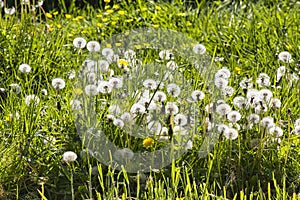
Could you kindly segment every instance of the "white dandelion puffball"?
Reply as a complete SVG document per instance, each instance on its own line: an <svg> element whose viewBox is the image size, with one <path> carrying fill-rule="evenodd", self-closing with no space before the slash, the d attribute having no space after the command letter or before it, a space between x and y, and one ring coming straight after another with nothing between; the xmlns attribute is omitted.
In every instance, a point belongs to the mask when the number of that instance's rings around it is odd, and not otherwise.
<svg viewBox="0 0 300 200"><path fill-rule="evenodd" d="M221 125L218 125L217 129L219 132L219 133L223 134L228 132L229 131L229 127L228 126L224 124L219 124Z"/></svg>
<svg viewBox="0 0 300 200"><path fill-rule="evenodd" d="M226 79L228 79L230 77L230 73L231 74L229 69L225 67L221 68L223 69L218 70L215 74L215 79L221 78Z"/></svg>
<svg viewBox="0 0 300 200"><path fill-rule="evenodd" d="M64 153L63 156L63 161L68 162L74 162L77 158L77 154L72 151L68 151Z"/></svg>
<svg viewBox="0 0 300 200"><path fill-rule="evenodd" d="M52 87L53 85L54 89L59 90L63 89L65 86L65 81L61 78L54 78L52 81Z"/></svg>
<svg viewBox="0 0 300 200"><path fill-rule="evenodd" d="M261 126L267 129L269 129L274 126L275 126L274 121L274 119L272 117L268 116L263 118L262 118L261 122Z"/></svg>
<svg viewBox="0 0 300 200"><path fill-rule="evenodd" d="M276 81L277 83L280 79L281 81L282 76L286 73L286 67L285 66L281 66L277 69L276 76Z"/></svg>
<svg viewBox="0 0 300 200"><path fill-rule="evenodd" d="M111 93L113 87L112 86L108 81L100 81L97 89L99 90L97 91L103 94L106 94Z"/></svg>
<svg viewBox="0 0 300 200"><path fill-rule="evenodd" d="M153 90L157 88L157 84L155 80L151 79L148 79L143 82L143 86L147 89Z"/></svg>
<svg viewBox="0 0 300 200"><path fill-rule="evenodd" d="M174 118L174 123L179 126L185 126L186 125L188 121L186 116L183 114L177 114Z"/></svg>
<svg viewBox="0 0 300 200"><path fill-rule="evenodd" d="M126 60L131 60L135 58L136 54L133 50L128 50L124 52L124 56Z"/></svg>
<svg viewBox="0 0 300 200"><path fill-rule="evenodd" d="M31 71L31 67L27 64L22 64L19 66L19 70L23 73L29 73Z"/></svg>
<svg viewBox="0 0 300 200"><path fill-rule="evenodd" d="M101 60L98 62L99 70L100 70L105 72L109 70L109 62L105 60Z"/></svg>
<svg viewBox="0 0 300 200"><path fill-rule="evenodd" d="M159 57L163 60L170 60L171 59L173 55L170 50L163 50L159 52Z"/></svg>
<svg viewBox="0 0 300 200"><path fill-rule="evenodd" d="M194 53L200 55L204 54L206 51L206 50L205 46L201 44L198 44L194 46L193 49Z"/></svg>
<svg viewBox="0 0 300 200"><path fill-rule="evenodd" d="M169 61L166 65L168 69L171 69L169 70L173 71L178 68L178 66L176 62L174 61Z"/></svg>
<svg viewBox="0 0 300 200"><path fill-rule="evenodd" d="M110 48L104 48L102 51L102 55L106 57L107 58L112 57L114 55L114 51Z"/></svg>
<svg viewBox="0 0 300 200"><path fill-rule="evenodd" d="M165 93L161 91L157 91L154 95L153 99L158 102L164 102L167 98L167 97Z"/></svg>
<svg viewBox="0 0 300 200"><path fill-rule="evenodd" d="M168 84L167 87L167 91L170 95L174 97L178 97L180 95L180 91L181 91L179 86L177 84L171 83L172 84Z"/></svg>
<svg viewBox="0 0 300 200"><path fill-rule="evenodd" d="M260 73L258 79L257 77L256 83L261 87L265 86L267 87L271 85L269 84L271 84L269 75L268 75L264 73Z"/></svg>
<svg viewBox="0 0 300 200"><path fill-rule="evenodd" d="M73 111L74 110L78 110L82 108L82 105L80 101L78 100L71 100L70 105Z"/></svg>
<svg viewBox="0 0 300 200"><path fill-rule="evenodd" d="M232 111L228 113L227 116L227 117L229 121L234 123L240 120L241 118L241 114L237 111Z"/></svg>
<svg viewBox="0 0 300 200"><path fill-rule="evenodd" d="M280 127L276 126L274 126L269 129L269 133L275 137L279 137L283 136L283 131Z"/></svg>
<svg viewBox="0 0 300 200"><path fill-rule="evenodd" d="M138 103L134 103L136 104L133 104L130 110L131 113L134 114L141 114L145 113L146 109L144 106Z"/></svg>
<svg viewBox="0 0 300 200"><path fill-rule="evenodd" d="M122 80L121 78L113 77L112 76L109 80L109 82L114 89L117 89L122 88L123 85Z"/></svg>
<svg viewBox="0 0 300 200"><path fill-rule="evenodd" d="M286 51L282 51L284 52L280 52L278 56L278 59L283 62L287 63L291 63L292 61L292 57L290 53Z"/></svg>
<svg viewBox="0 0 300 200"><path fill-rule="evenodd" d="M215 82L215 86L221 90L222 90L226 88L228 84L228 80L227 80L223 78L217 78L216 80L215 78L214 84Z"/></svg>
<svg viewBox="0 0 300 200"><path fill-rule="evenodd" d="M273 96L272 90L271 92L269 89L263 89L258 92L259 97L262 101L269 102Z"/></svg>
<svg viewBox="0 0 300 200"><path fill-rule="evenodd" d="M250 114L248 118L249 122L252 124L258 124L260 120L260 116L257 114Z"/></svg>
<svg viewBox="0 0 300 200"><path fill-rule="evenodd" d="M87 43L85 39L81 37L78 37L73 40L73 45L77 48L81 48L81 49L85 48L86 44Z"/></svg>
<svg viewBox="0 0 300 200"><path fill-rule="evenodd" d="M113 121L113 124L118 127L123 128L124 127L124 123L123 120L115 118Z"/></svg>
<svg viewBox="0 0 300 200"><path fill-rule="evenodd" d="M179 109L175 102L167 102L165 109L166 114L169 115L174 115L178 113L179 111Z"/></svg>
<svg viewBox="0 0 300 200"><path fill-rule="evenodd" d="M85 88L85 92L87 96L94 96L98 94L98 90L96 85L87 85Z"/></svg>
<svg viewBox="0 0 300 200"><path fill-rule="evenodd" d="M238 137L238 131L237 130L233 128L229 128L228 131L223 133L226 139L233 140L237 139Z"/></svg>
<svg viewBox="0 0 300 200"><path fill-rule="evenodd" d="M37 105L40 101L40 100L37 96L33 95L28 95L27 97L26 95L25 103L27 106L32 105Z"/></svg>
<svg viewBox="0 0 300 200"><path fill-rule="evenodd" d="M194 101L198 101L204 99L205 95L204 92L203 92L199 90L196 90L192 92L191 96Z"/></svg>
<svg viewBox="0 0 300 200"><path fill-rule="evenodd" d="M249 89L253 87L253 85L252 78L243 78L240 82L239 84L242 89Z"/></svg>
<svg viewBox="0 0 300 200"><path fill-rule="evenodd" d="M19 94L21 92L21 88L19 84L10 84L11 89L15 94Z"/></svg>
<svg viewBox="0 0 300 200"><path fill-rule="evenodd" d="M216 107L216 112L220 115L226 115L231 111L231 107L227 104L224 103L219 105Z"/></svg>
<svg viewBox="0 0 300 200"><path fill-rule="evenodd" d="M16 11L15 7L10 7L12 8L4 8L4 10L5 14L12 15L16 12Z"/></svg>
<svg viewBox="0 0 300 200"><path fill-rule="evenodd" d="M89 41L86 46L86 48L87 48L89 52L95 52L100 51L100 46L99 42L95 41Z"/></svg>
<svg viewBox="0 0 300 200"><path fill-rule="evenodd" d="M300 126L298 125L294 127L293 133L296 135L300 135Z"/></svg>

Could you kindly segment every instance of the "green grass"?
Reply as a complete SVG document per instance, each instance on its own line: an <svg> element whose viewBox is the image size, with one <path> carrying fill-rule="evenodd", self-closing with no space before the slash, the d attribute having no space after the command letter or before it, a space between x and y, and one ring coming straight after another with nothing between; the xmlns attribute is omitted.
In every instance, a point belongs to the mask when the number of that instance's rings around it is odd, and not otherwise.
<svg viewBox="0 0 300 200"><path fill-rule="evenodd" d="M118 197L122 199L283 199L300 199L300 135L291 134L296 119L300 118L299 94L298 81L294 81L289 86L290 78L286 75L279 84L280 88L272 88L276 83L276 69L284 64L288 70L287 74L294 73L298 74L300 55L300 4L294 1L260 1L256 2L200 1L192 7L179 0L170 3L139 0L135 2L122 2L112 7L106 7L113 12L105 15L105 10L97 10L88 6L83 9L73 8L68 14L61 10L52 11L47 16L41 9L31 13L25 6L15 14L10 16L4 14L0 21L0 88L7 88L7 98L0 99L0 167L0 199L71 199L71 181L76 199L113 199ZM193 148L171 164L158 171L146 173L132 173L108 167L82 152L85 148L76 130L70 103L73 97L76 79L68 79L68 72L72 70L79 71L84 60L91 55L86 49L79 50L74 48L73 41L76 37L84 37L87 41L94 40L101 42L118 33L129 31L139 27L167 28L183 33L204 45L211 57L224 57L223 61L215 62L215 68L220 69L225 66L232 72L228 82L235 90L234 96L224 98L229 105L233 105L231 100L236 96L245 95L238 83L247 75L253 79L254 88L260 89L255 82L260 73L266 73L270 76L271 84L269 88L275 97L280 99L282 104L279 110L270 110L260 116L272 116L276 124L284 130L280 145L267 141L269 137L261 127L257 126L253 129L242 129L237 140L229 141L222 136L207 157L199 158L198 153L203 139L199 136L193 142ZM109 137L123 147L132 143L132 147L139 151L152 150L164 144L155 141L155 146L144 148L142 139L135 140L116 129L108 122L103 113L97 118L108 125ZM78 156L77 160L69 165L61 161L63 153L69 150L76 152ZM52 78L62 77L66 82L66 87L58 92L51 85ZM35 93L40 99L40 103L35 107L25 105L25 96ZM287 64L278 60L278 54L283 51L289 51L295 61ZM186 78L202 80L197 70L186 70ZM17 70L22 63L29 64L32 69L27 75ZM18 95L9 90L12 83L20 84L21 91ZM244 126L249 123L244 116L239 123ZM205 128L198 126L199 134L205 134ZM247 116L251 111L243 110L240 114ZM47 89L48 94L43 96L42 89ZM144 59L155 60L152 56Z"/></svg>

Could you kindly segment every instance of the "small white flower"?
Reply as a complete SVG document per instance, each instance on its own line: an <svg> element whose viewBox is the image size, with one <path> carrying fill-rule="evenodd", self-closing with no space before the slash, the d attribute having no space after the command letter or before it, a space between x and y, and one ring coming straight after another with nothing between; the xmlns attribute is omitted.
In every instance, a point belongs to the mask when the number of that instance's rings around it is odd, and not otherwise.
<svg viewBox="0 0 300 200"><path fill-rule="evenodd" d="M54 78L52 81L52 87L53 85L54 89L59 90L63 89L65 86L65 81L61 78Z"/></svg>
<svg viewBox="0 0 300 200"><path fill-rule="evenodd" d="M275 137L281 137L283 135L283 131L280 127L276 126L271 127L269 130L268 130L270 134L271 134Z"/></svg>
<svg viewBox="0 0 300 200"><path fill-rule="evenodd" d="M224 103L219 105L216 107L216 112L220 115L226 115L231 111L231 107L227 104Z"/></svg>
<svg viewBox="0 0 300 200"><path fill-rule="evenodd" d="M130 110L131 113L134 114L141 114L145 113L146 109L145 106L142 105L138 103L134 103L136 104L133 104Z"/></svg>
<svg viewBox="0 0 300 200"><path fill-rule="evenodd" d="M227 117L229 121L234 123L240 120L241 118L241 114L237 111L232 111L228 113L227 116Z"/></svg>
<svg viewBox="0 0 300 200"><path fill-rule="evenodd" d="M10 84L11 89L15 94L19 94L21 92L21 88L19 84Z"/></svg>
<svg viewBox="0 0 300 200"><path fill-rule="evenodd" d="M72 151L68 151L64 153L63 156L63 161L68 162L74 162L77 158L77 154Z"/></svg>
<svg viewBox="0 0 300 200"><path fill-rule="evenodd" d="M170 60L171 59L173 55L170 50L163 50L159 52L159 57L163 60Z"/></svg>
<svg viewBox="0 0 300 200"><path fill-rule="evenodd" d="M33 95L28 95L27 97L26 95L25 103L27 106L32 105L30 104L37 105L40 101L40 100L37 96Z"/></svg>
<svg viewBox="0 0 300 200"><path fill-rule="evenodd" d="M268 116L263 118L262 117L261 123L262 127L269 129L274 126L275 126L274 121L274 119L272 117Z"/></svg>
<svg viewBox="0 0 300 200"><path fill-rule="evenodd" d="M151 79L148 79L143 82L143 86L147 89L153 90L157 88L157 84L155 80Z"/></svg>
<svg viewBox="0 0 300 200"><path fill-rule="evenodd" d="M194 46L193 49L194 53L197 54L201 55L205 53L206 51L206 50L205 46L201 44L198 44Z"/></svg>
<svg viewBox="0 0 300 200"><path fill-rule="evenodd" d="M72 80L73 79L76 77L76 71L75 70L71 70L66 74L68 75L68 79Z"/></svg>
<svg viewBox="0 0 300 200"><path fill-rule="evenodd" d="M102 55L106 57L107 58L112 57L114 55L114 51L110 48L104 48L102 51Z"/></svg>
<svg viewBox="0 0 300 200"><path fill-rule="evenodd" d="M124 126L124 122L120 119L115 118L113 121L113 124L118 127L123 128Z"/></svg>
<svg viewBox="0 0 300 200"><path fill-rule="evenodd" d="M204 92L203 92L199 90L196 90L192 92L191 96L194 101L198 101L204 99L205 95Z"/></svg>
<svg viewBox="0 0 300 200"><path fill-rule="evenodd" d="M111 93L112 89L112 85L107 81L99 81L98 86L98 88L97 88L100 93L105 94Z"/></svg>
<svg viewBox="0 0 300 200"><path fill-rule="evenodd" d="M186 116L183 114L177 114L174 118L174 123L179 126L185 126L186 125L188 121Z"/></svg>
<svg viewBox="0 0 300 200"><path fill-rule="evenodd" d="M165 109L166 114L169 115L176 115L179 111L179 109L175 102L167 102Z"/></svg>
<svg viewBox="0 0 300 200"><path fill-rule="evenodd" d="M215 86L221 90L227 87L228 83L228 80L221 78L217 78L216 80L215 78L214 84L215 82Z"/></svg>
<svg viewBox="0 0 300 200"><path fill-rule="evenodd" d="M267 86L266 87L270 86L271 82L270 84L270 78L267 74L263 73L260 73L258 79L257 77L256 83L261 87Z"/></svg>
<svg viewBox="0 0 300 200"><path fill-rule="evenodd" d="M15 7L10 7L12 8L4 8L4 12L9 15L13 15L16 11Z"/></svg>
<svg viewBox="0 0 300 200"><path fill-rule="evenodd" d="M100 50L100 46L99 42L95 41L89 41L86 46L89 52L96 52Z"/></svg>
<svg viewBox="0 0 300 200"><path fill-rule="evenodd" d="M162 102L166 100L166 98L167 98L165 93L161 91L157 91L154 95L153 99L158 102Z"/></svg>
<svg viewBox="0 0 300 200"><path fill-rule="evenodd" d="M287 63L291 63L293 61L292 58L291 54L289 52L285 51L281 52L280 52L278 56L278 59L283 62Z"/></svg>
<svg viewBox="0 0 300 200"><path fill-rule="evenodd" d="M86 40L85 39L81 37L78 37L73 40L73 45L77 48L82 48L80 49L85 48L86 44Z"/></svg>
<svg viewBox="0 0 300 200"><path fill-rule="evenodd" d="M253 87L253 85L252 78L243 78L239 84L242 89L249 89Z"/></svg>
<svg viewBox="0 0 300 200"><path fill-rule="evenodd" d="M234 140L238 138L238 131L234 128L229 128L227 132L224 133L225 138L230 140Z"/></svg>
<svg viewBox="0 0 300 200"><path fill-rule="evenodd" d="M96 85L88 85L85 87L85 91L86 95L90 96L94 96L98 94L98 90Z"/></svg>
<svg viewBox="0 0 300 200"><path fill-rule="evenodd" d="M178 67L177 63L174 61L169 61L166 65L168 69L170 69L172 71L176 70Z"/></svg>
<svg viewBox="0 0 300 200"><path fill-rule="evenodd" d="M282 76L284 75L286 71L286 67L284 66L280 66L277 70L276 77L276 81L277 83L280 79L281 81Z"/></svg>
<svg viewBox="0 0 300 200"><path fill-rule="evenodd" d="M23 73L29 73L31 71L31 67L27 64L22 64L19 66L19 70Z"/></svg>
<svg viewBox="0 0 300 200"><path fill-rule="evenodd" d="M167 87L167 91L170 95L174 97L178 97L180 95L180 91L181 91L179 86L177 84L171 83L173 84L168 84Z"/></svg>

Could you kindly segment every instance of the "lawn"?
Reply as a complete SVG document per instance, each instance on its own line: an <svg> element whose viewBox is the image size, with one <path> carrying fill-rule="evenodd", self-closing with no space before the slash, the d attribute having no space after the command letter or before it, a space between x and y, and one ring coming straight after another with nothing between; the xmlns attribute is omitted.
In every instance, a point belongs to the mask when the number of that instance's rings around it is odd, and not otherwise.
<svg viewBox="0 0 300 200"><path fill-rule="evenodd" d="M74 4L65 5L62 0L57 8L45 11L44 6L50 1L20 4L14 8L6 6L5 1L0 0L0 133L0 199L47 199L51 200L72 199L229 199L300 199L300 70L300 2L295 0L269 1L186 1L180 0L166 1L126 0L121 2L105 0L97 7L86 4L80 8Z"/></svg>

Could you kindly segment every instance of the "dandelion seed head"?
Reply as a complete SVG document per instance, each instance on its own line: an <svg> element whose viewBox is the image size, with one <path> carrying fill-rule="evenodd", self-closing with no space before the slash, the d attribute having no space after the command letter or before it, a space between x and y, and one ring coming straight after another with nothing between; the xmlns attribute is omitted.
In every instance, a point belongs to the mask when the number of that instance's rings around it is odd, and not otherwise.
<svg viewBox="0 0 300 200"><path fill-rule="evenodd" d="M113 124L118 127L123 128L124 127L124 123L123 120L115 118L113 121Z"/></svg>
<svg viewBox="0 0 300 200"><path fill-rule="evenodd" d="M114 55L114 51L110 48L104 48L102 51L102 55L106 57L107 58L112 57Z"/></svg>
<svg viewBox="0 0 300 200"><path fill-rule="evenodd" d="M273 95L273 93L268 89L261 89L258 94L260 99L263 101L268 102L270 101Z"/></svg>
<svg viewBox="0 0 300 200"><path fill-rule="evenodd" d="M217 126L217 129L220 134L223 134L229 131L229 127L225 124L221 124Z"/></svg>
<svg viewBox="0 0 300 200"><path fill-rule="evenodd" d="M99 42L95 41L90 41L86 44L86 48L87 48L89 52L95 52L100 51L100 46Z"/></svg>
<svg viewBox="0 0 300 200"><path fill-rule="evenodd" d="M198 101L204 99L205 95L204 92L203 92L199 90L196 90L192 92L191 96L194 101Z"/></svg>
<svg viewBox="0 0 300 200"><path fill-rule="evenodd" d="M132 50L128 50L124 52L124 56L126 60L131 60L135 58L136 56L136 52Z"/></svg>
<svg viewBox="0 0 300 200"><path fill-rule="evenodd" d="M249 122L252 124L258 124L260 120L260 116L257 114L250 114L248 118Z"/></svg>
<svg viewBox="0 0 300 200"><path fill-rule="evenodd" d="M183 114L178 114L174 117L174 121L175 125L181 126L185 126L186 125L188 121L187 117Z"/></svg>
<svg viewBox="0 0 300 200"><path fill-rule="evenodd" d="M170 95L174 97L178 97L179 96L181 91L179 86L177 84L171 83L172 84L168 84L167 87L167 91Z"/></svg>
<svg viewBox="0 0 300 200"><path fill-rule="evenodd" d="M11 89L13 93L18 94L21 92L21 88L19 84L10 84Z"/></svg>
<svg viewBox="0 0 300 200"><path fill-rule="evenodd" d="M227 104L224 103L219 105L216 107L216 112L220 115L226 115L231 111L231 107Z"/></svg>
<svg viewBox="0 0 300 200"><path fill-rule="evenodd" d="M242 89L249 89L253 87L253 85L252 78L243 78L239 84Z"/></svg>
<svg viewBox="0 0 300 200"><path fill-rule="evenodd" d="M179 109L175 102L167 102L166 106L165 107L165 111L167 115L176 115L179 111Z"/></svg>
<svg viewBox="0 0 300 200"><path fill-rule="evenodd" d="M234 128L229 128L228 131L223 133L226 139L233 140L237 139L238 137L238 131Z"/></svg>
<svg viewBox="0 0 300 200"><path fill-rule="evenodd" d="M87 43L85 39L81 37L78 37L73 40L73 44L75 48L81 48L81 49L85 48L86 44Z"/></svg>
<svg viewBox="0 0 300 200"><path fill-rule="evenodd" d="M148 127L149 131L155 133L160 134L161 130L162 130L162 126L160 122L158 121L151 121L148 123Z"/></svg>
<svg viewBox="0 0 300 200"><path fill-rule="evenodd" d="M268 116L263 118L262 118L261 122L261 126L267 129L269 129L274 126L275 126L274 121L274 119L272 117Z"/></svg>
<svg viewBox="0 0 300 200"><path fill-rule="evenodd" d="M281 52L278 54L278 60L279 60L286 63L291 63L293 61L292 58L291 54L289 52L285 51Z"/></svg>
<svg viewBox="0 0 300 200"><path fill-rule="evenodd" d="M147 89L153 90L157 88L157 84L155 80L151 79L148 79L143 82L143 86Z"/></svg>
<svg viewBox="0 0 300 200"><path fill-rule="evenodd" d="M206 50L205 46L201 44L198 44L194 46L193 49L194 53L200 55L201 55L205 54Z"/></svg>
<svg viewBox="0 0 300 200"><path fill-rule="evenodd" d="M214 84L215 82L215 86L221 90L227 87L228 83L228 80L221 78L217 78L216 80L215 78Z"/></svg>
<svg viewBox="0 0 300 200"><path fill-rule="evenodd" d="M23 73L29 73L31 71L31 67L27 64L22 64L19 66L19 70Z"/></svg>
<svg viewBox="0 0 300 200"><path fill-rule="evenodd" d="M163 60L170 60L171 59L173 55L171 51L169 50L163 50L159 52L159 57Z"/></svg>
<svg viewBox="0 0 300 200"><path fill-rule="evenodd" d="M270 83L270 78L267 74L263 73L261 73L257 79L256 82L260 87L266 87L270 86L271 82Z"/></svg>
<svg viewBox="0 0 300 200"><path fill-rule="evenodd" d="M27 106L34 105L36 106L40 101L39 97L38 97L35 95L28 95L27 97L26 95L25 102L25 103Z"/></svg>
<svg viewBox="0 0 300 200"><path fill-rule="evenodd" d="M112 88L113 88L111 84L107 81L99 81L98 86L98 88L97 88L100 93L104 94L108 94L112 92Z"/></svg>
<svg viewBox="0 0 300 200"><path fill-rule="evenodd" d="M74 99L76 100L71 100L70 105L71 105L71 109L74 110L78 110L82 108L82 103L78 100Z"/></svg>
<svg viewBox="0 0 300 200"><path fill-rule="evenodd" d="M240 112L236 111L232 111L227 114L227 118L229 121L234 123L240 120L241 119L241 115Z"/></svg>
<svg viewBox="0 0 300 200"><path fill-rule="evenodd" d="M146 109L145 106L141 105L143 104L136 103L134 104L133 104L130 110L131 113L134 114L141 114L145 113Z"/></svg>
<svg viewBox="0 0 300 200"><path fill-rule="evenodd" d="M283 136L283 130L278 126L274 126L272 127L268 130L271 135L273 135L273 136L278 138L279 137Z"/></svg>
<svg viewBox="0 0 300 200"><path fill-rule="evenodd" d="M5 14L12 15L16 12L16 11L15 7L10 7L12 8L4 8L4 10Z"/></svg>
<svg viewBox="0 0 300 200"><path fill-rule="evenodd" d="M154 95L153 99L158 102L164 102L167 98L167 97L165 93L161 91L157 91Z"/></svg>
<svg viewBox="0 0 300 200"><path fill-rule="evenodd" d="M172 71L176 70L178 67L177 63L174 61L169 61L166 65L168 69L170 69Z"/></svg>
<svg viewBox="0 0 300 200"><path fill-rule="evenodd" d="M66 151L68 152L64 152L63 157L63 161L66 162L74 162L77 158L77 154L72 151Z"/></svg>
<svg viewBox="0 0 300 200"><path fill-rule="evenodd" d="M54 89L59 90L63 89L65 86L66 85L64 80L61 78L54 78L52 81L52 87L53 85Z"/></svg>
<svg viewBox="0 0 300 200"><path fill-rule="evenodd" d="M97 86L92 84L93 85L87 85L85 88L85 92L87 96L94 96L98 94L98 91Z"/></svg>

